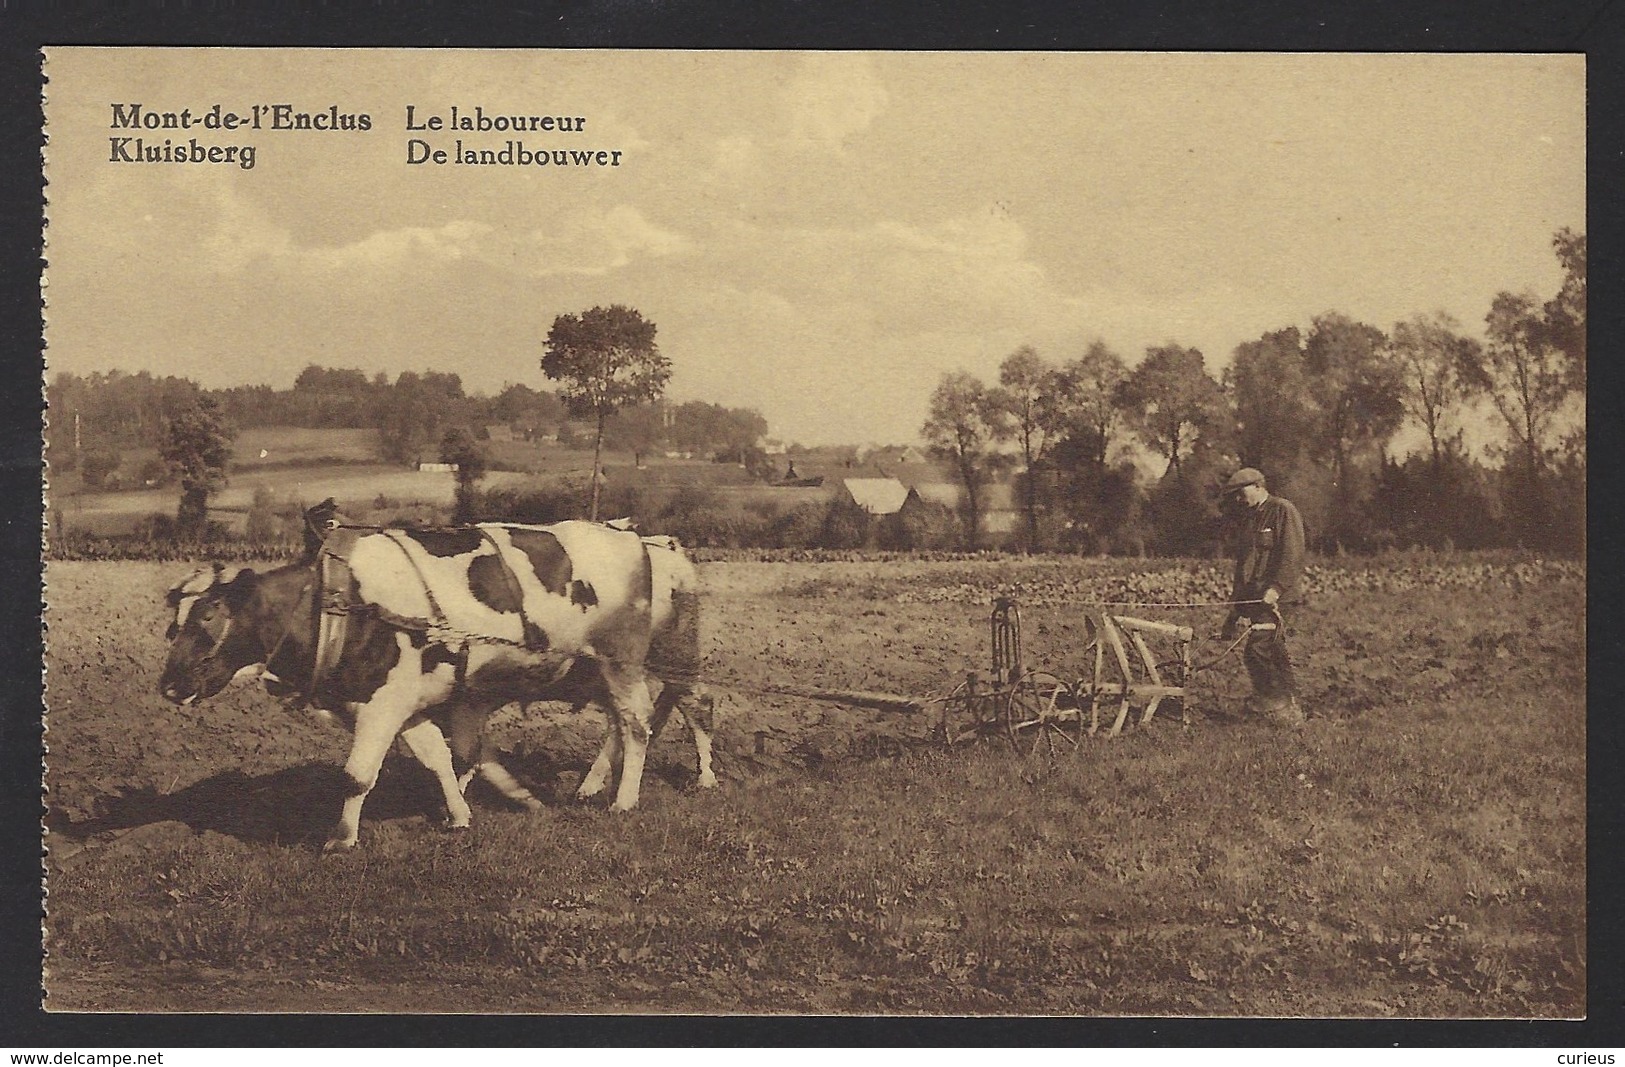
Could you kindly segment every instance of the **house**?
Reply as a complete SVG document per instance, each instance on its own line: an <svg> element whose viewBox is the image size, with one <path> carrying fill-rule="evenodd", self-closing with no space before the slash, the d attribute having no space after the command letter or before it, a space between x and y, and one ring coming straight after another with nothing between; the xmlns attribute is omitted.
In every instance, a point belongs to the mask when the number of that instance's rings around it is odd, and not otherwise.
<svg viewBox="0 0 1625 1067"><path fill-rule="evenodd" d="M880 516L895 514L901 509L909 493L908 488L895 478L845 478L841 483L846 492L857 505L871 515Z"/></svg>
<svg viewBox="0 0 1625 1067"><path fill-rule="evenodd" d="M459 468L457 464L440 462L419 462L416 469L421 472L445 472L456 473Z"/></svg>
<svg viewBox="0 0 1625 1067"><path fill-rule="evenodd" d="M981 529L990 534L1007 534L1019 528L1022 512L1013 482L992 482L983 486L980 493L982 513ZM920 500L958 510L963 496L963 488L959 483L943 481L926 481L913 484L912 491Z"/></svg>
<svg viewBox="0 0 1625 1067"><path fill-rule="evenodd" d="M923 501L939 504L951 508L958 508L961 492L960 486L955 483L935 481L931 482L918 482L912 488Z"/></svg>

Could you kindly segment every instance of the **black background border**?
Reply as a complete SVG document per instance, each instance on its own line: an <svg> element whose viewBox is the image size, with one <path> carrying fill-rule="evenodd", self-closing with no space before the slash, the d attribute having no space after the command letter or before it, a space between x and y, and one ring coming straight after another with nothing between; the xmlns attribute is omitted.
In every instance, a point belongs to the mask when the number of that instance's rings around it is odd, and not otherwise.
<svg viewBox="0 0 1625 1067"><path fill-rule="evenodd" d="M0 347L5 375L0 394L0 954L0 1048L180 1047L682 1045L761 1046L897 1045L1122 1046L1476 1046L1581 1049L1625 1044L1625 956L1621 950L1621 736L1616 682L1625 644L1612 628L1620 513L1612 462L1620 458L1619 363L1608 356L1621 336L1620 206L1625 194L1625 142L1620 119L1625 87L1620 51L1625 9L1610 0L1466 3L1455 0L1413 0L1409 3L1114 0L1110 3L839 5L781 0L730 3L612 0L564 4L282 3L15 4L0 0ZM1591 332L1590 449L1603 459L1589 489L1590 563L1589 607L1589 1018L1581 1022L1321 1020L515 1016L53 1015L40 1011L39 761L42 701L40 435L43 331L39 287L43 203L40 47L53 44L242 46L1275 51L1585 52L1588 58L1588 221Z"/></svg>

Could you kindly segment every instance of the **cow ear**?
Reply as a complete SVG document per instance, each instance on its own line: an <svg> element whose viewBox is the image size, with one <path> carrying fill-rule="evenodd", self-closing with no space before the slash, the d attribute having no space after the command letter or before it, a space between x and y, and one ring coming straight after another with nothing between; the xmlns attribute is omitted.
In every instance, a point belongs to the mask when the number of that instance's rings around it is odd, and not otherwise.
<svg viewBox="0 0 1625 1067"><path fill-rule="evenodd" d="M242 608L257 589L259 575L251 568L243 568L223 587L227 606L234 611Z"/></svg>

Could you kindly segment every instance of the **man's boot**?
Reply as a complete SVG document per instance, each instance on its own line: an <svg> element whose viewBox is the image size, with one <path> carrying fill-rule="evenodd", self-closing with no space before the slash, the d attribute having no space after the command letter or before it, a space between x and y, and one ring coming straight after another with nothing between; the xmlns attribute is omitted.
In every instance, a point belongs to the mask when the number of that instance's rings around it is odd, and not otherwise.
<svg viewBox="0 0 1625 1067"><path fill-rule="evenodd" d="M1294 696L1273 698L1267 701L1261 702L1264 716L1274 725L1286 727L1296 727L1304 725L1305 719L1304 712Z"/></svg>

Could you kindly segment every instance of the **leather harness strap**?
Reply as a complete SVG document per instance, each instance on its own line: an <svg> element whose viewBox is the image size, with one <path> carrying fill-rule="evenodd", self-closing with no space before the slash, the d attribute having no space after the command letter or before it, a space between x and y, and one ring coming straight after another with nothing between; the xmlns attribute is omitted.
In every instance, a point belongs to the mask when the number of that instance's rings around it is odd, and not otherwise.
<svg viewBox="0 0 1625 1067"><path fill-rule="evenodd" d="M316 595L311 598L315 617L316 637L308 700L317 701L327 680L341 659L351 613L364 609L376 615L384 623L405 630L428 633L455 652L456 683L460 688L466 677L469 648L480 636L455 631L419 564L403 539L404 530L341 524L331 529L318 552L316 567ZM397 546L410 564L425 595L432 616L428 619L407 618L377 605L354 604L351 598L352 576L347 556L359 536L381 533ZM503 580L519 606L521 641L487 638L535 650L530 637L535 630L525 613L522 587L495 539L486 528L475 526L501 565Z"/></svg>

